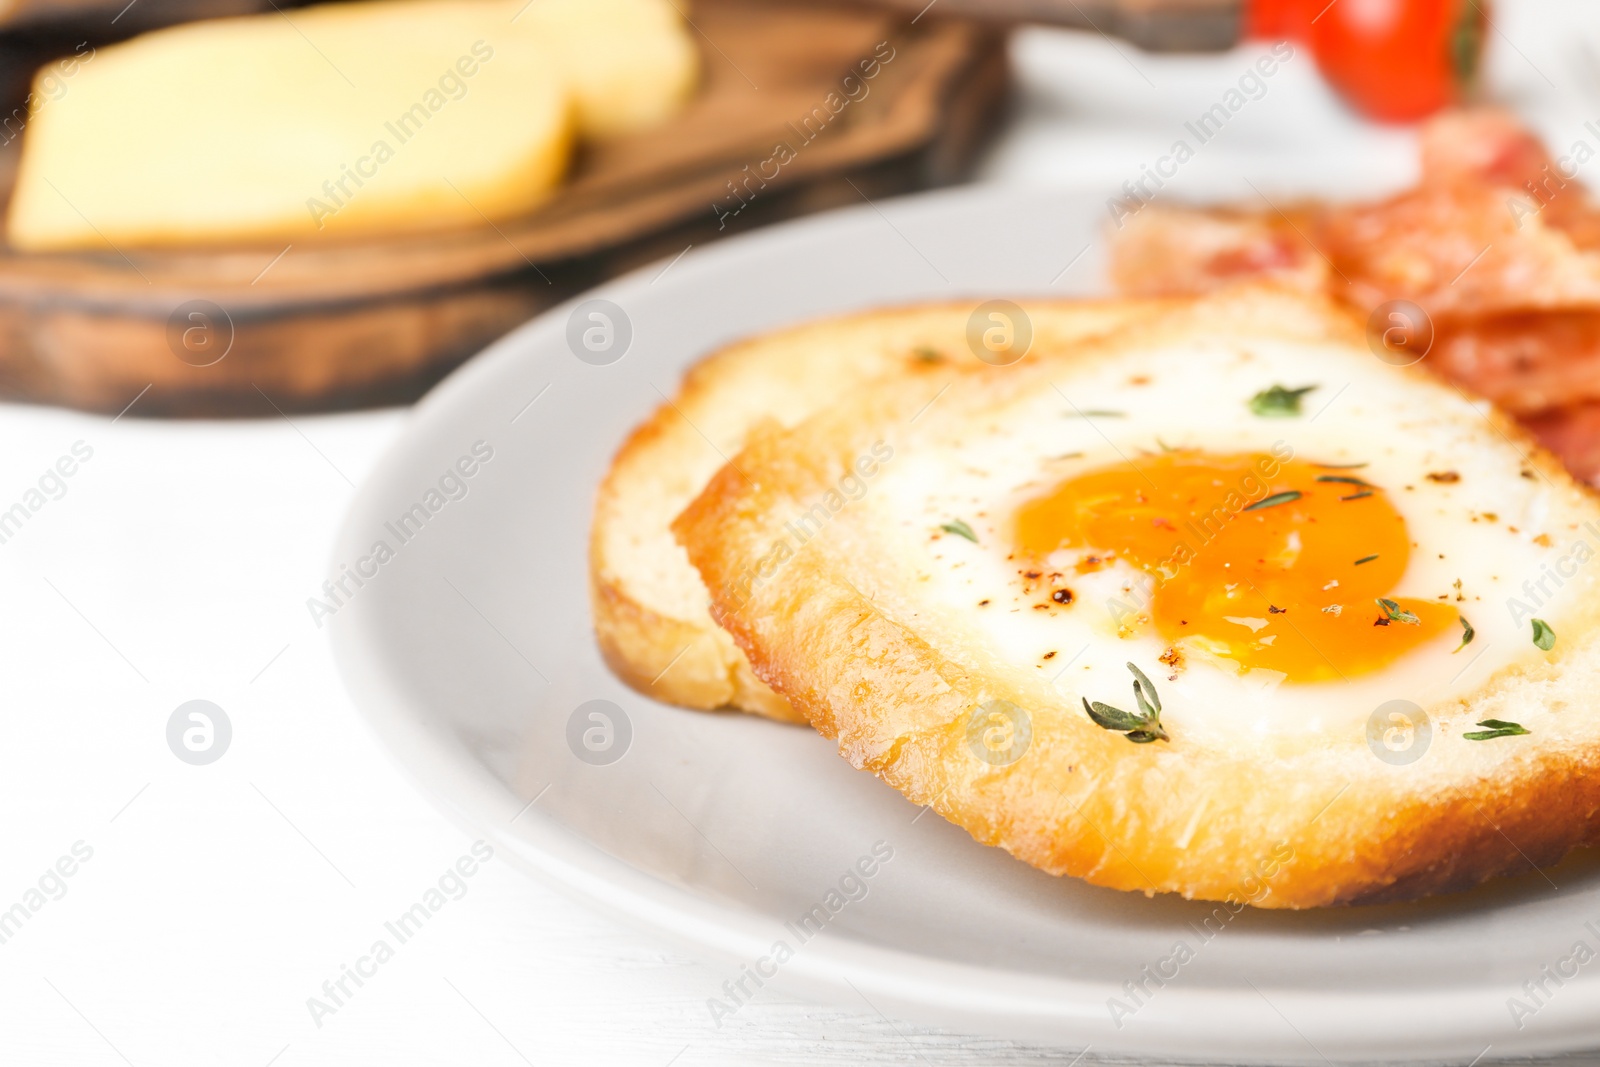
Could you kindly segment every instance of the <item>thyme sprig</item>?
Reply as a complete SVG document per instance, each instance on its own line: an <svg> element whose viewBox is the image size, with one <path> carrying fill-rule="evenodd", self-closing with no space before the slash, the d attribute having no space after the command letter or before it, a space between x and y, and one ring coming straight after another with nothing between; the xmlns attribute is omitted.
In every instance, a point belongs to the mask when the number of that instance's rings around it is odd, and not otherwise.
<svg viewBox="0 0 1600 1067"><path fill-rule="evenodd" d="M1249 409L1257 416L1275 418L1296 417L1301 414L1301 401L1304 396L1319 387L1314 385L1291 389L1275 384L1270 387L1255 394L1249 401Z"/></svg>
<svg viewBox="0 0 1600 1067"><path fill-rule="evenodd" d="M1134 713L1100 702L1082 698L1085 711L1089 718L1104 729L1122 733L1131 742L1139 744L1171 740L1160 722L1161 702L1153 683L1136 665L1129 661L1126 666L1134 676L1133 689L1139 711Z"/></svg>
<svg viewBox="0 0 1600 1067"><path fill-rule="evenodd" d="M1465 739L1477 741L1488 740L1509 736L1528 735L1530 731L1518 723L1491 718L1478 722L1477 726L1485 728L1477 731L1470 731L1462 735Z"/></svg>
<svg viewBox="0 0 1600 1067"><path fill-rule="evenodd" d="M965 538L974 543L978 543L978 537L967 522L960 519L956 519L940 525L940 530Z"/></svg>

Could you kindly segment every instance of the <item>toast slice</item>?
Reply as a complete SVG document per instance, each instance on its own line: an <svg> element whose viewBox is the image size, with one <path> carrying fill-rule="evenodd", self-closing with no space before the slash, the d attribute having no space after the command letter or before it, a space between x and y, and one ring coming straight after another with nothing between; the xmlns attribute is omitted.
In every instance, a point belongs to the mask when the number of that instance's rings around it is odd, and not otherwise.
<svg viewBox="0 0 1600 1067"><path fill-rule="evenodd" d="M659 407L625 442L598 490L590 547L590 577L595 630L607 663L627 684L656 699L696 709L734 708L786 721L804 721L751 671L746 658L709 616L707 591L668 527L760 423L789 427L884 380L911 378L939 383L989 368L968 346L969 323L980 301L970 300L849 315L799 326L735 343L707 357L687 373L676 396ZM1156 300L1025 301L1033 340L1022 361L1066 350L1088 339L1117 330L1160 304Z"/></svg>
<svg viewBox="0 0 1600 1067"><path fill-rule="evenodd" d="M902 374L787 429L763 426L673 524L726 626L755 669L851 762L988 843L1048 872L1114 888L1284 909L1413 899L1558 861L1572 847L1600 842L1600 721L1591 708L1600 672L1600 569L1590 564L1600 532L1600 501L1502 414L1422 372L1373 359L1360 324L1324 298L1246 290L1203 299L1062 355L959 381L945 393ZM869 487L828 516L828 496L861 478Z"/></svg>

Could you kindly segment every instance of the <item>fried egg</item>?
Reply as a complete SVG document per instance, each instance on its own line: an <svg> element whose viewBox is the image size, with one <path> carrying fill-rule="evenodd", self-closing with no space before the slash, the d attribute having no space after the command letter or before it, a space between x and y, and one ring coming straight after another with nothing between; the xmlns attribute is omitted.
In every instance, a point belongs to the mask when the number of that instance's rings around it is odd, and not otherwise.
<svg viewBox="0 0 1600 1067"><path fill-rule="evenodd" d="M918 548L875 594L913 619L950 618L978 631L987 654L1046 674L1065 696L1126 690L1127 660L1168 681L1168 728L1223 737L1235 731L1312 735L1359 726L1379 703L1396 698L1427 705L1469 693L1498 669L1544 656L1532 640L1533 617L1562 632L1568 604L1595 579L1577 571L1600 539L1584 526L1590 502L1529 462L1528 445L1512 445L1484 406L1448 390L1409 388L1410 377L1368 355L1351 359L1337 347L1266 338L1245 343L1178 341L1072 366L989 420L910 450L883 481L880 514Z"/></svg>

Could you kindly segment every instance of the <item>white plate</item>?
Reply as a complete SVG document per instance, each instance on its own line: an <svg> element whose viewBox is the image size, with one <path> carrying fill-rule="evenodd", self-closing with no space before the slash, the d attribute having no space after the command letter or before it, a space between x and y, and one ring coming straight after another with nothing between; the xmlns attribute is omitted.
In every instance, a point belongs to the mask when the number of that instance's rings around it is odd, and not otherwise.
<svg viewBox="0 0 1600 1067"><path fill-rule="evenodd" d="M656 704L624 687L602 665L591 635L586 589L586 542L594 487L626 431L672 391L687 364L731 338L827 313L917 299L1095 290L1100 274L1104 197L989 187L935 194L828 214L726 241L594 290L626 311L633 337L624 357L606 366L581 362L568 347L569 304L532 321L455 374L420 404L407 433L363 488L339 540L334 566L377 572L340 604L331 622L336 652L354 699L430 796L536 873L591 903L727 960L731 979L784 943L794 952L766 982L951 1029L1078 1046L1225 1060L1459 1060L1600 1046L1600 960L1583 967L1517 1028L1507 1001L1583 941L1600 950L1600 870L1588 855L1552 871L1421 904L1294 914L1244 911L1204 937L1210 905L1112 892L1041 874L913 806L871 776L854 771L811 731L735 715L705 715ZM614 701L632 728L621 759L603 766L580 761L568 741L569 719L588 700ZM816 935L803 942L790 924L819 903L878 841L894 853ZM1108 1003L1182 940L1196 956L1130 1016L1113 1021ZM478 441L493 449L456 499L427 495ZM405 542L394 531L402 514L429 502L443 505ZM360 562L381 539L395 554L381 565Z"/></svg>

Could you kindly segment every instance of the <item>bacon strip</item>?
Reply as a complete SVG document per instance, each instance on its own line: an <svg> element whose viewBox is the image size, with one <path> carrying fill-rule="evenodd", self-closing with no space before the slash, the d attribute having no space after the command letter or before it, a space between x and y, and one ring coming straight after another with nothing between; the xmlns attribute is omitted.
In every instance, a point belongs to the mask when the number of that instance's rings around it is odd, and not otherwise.
<svg viewBox="0 0 1600 1067"><path fill-rule="evenodd" d="M1521 420L1543 446L1559 457L1573 476L1591 485L1600 486L1600 403L1590 403L1548 412Z"/></svg>
<svg viewBox="0 0 1600 1067"><path fill-rule="evenodd" d="M1500 404L1525 422L1585 480L1600 479L1600 210L1575 178L1562 173L1538 139L1503 111L1482 110L1447 113L1425 127L1420 138L1421 178L1417 186L1372 204L1300 204L1288 210L1199 209L1150 205L1127 220L1112 241L1111 276L1120 290L1131 295L1197 295L1248 280L1327 292L1365 319L1388 300L1410 300L1432 318L1436 340L1423 366Z"/></svg>
<svg viewBox="0 0 1600 1067"><path fill-rule="evenodd" d="M1494 401L1518 417L1536 415L1572 405L1600 402L1600 311L1518 313L1436 324L1435 343L1423 365Z"/></svg>

